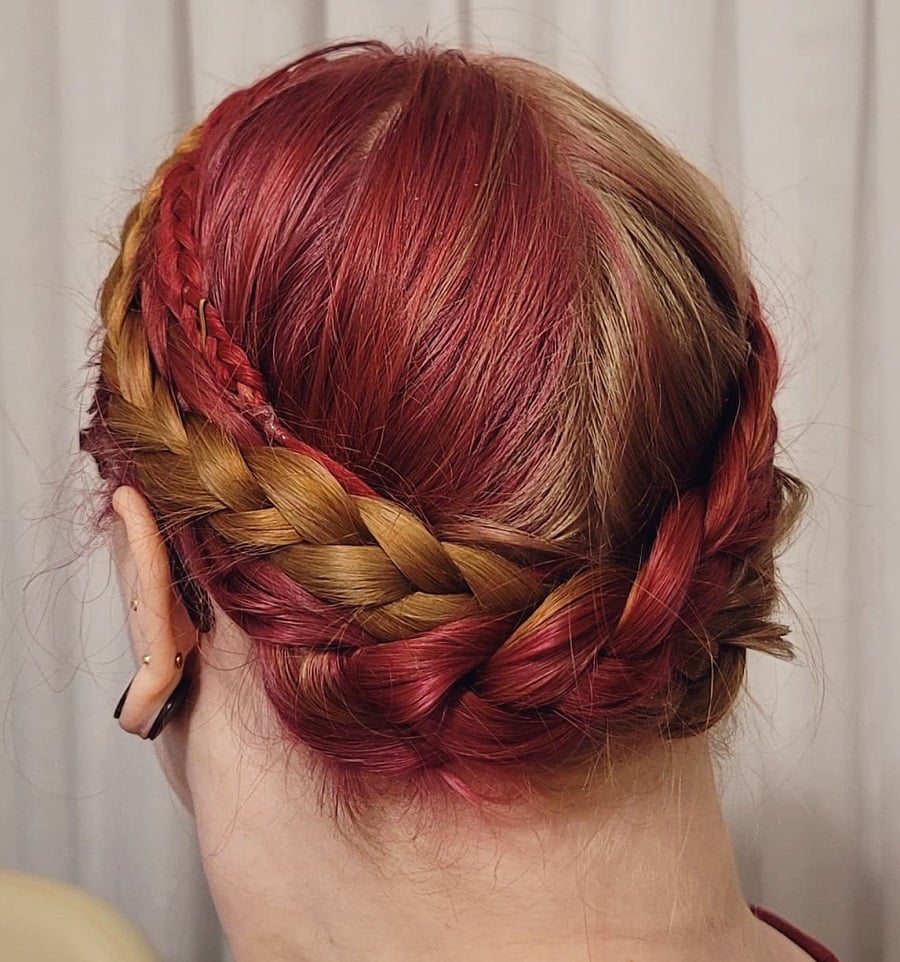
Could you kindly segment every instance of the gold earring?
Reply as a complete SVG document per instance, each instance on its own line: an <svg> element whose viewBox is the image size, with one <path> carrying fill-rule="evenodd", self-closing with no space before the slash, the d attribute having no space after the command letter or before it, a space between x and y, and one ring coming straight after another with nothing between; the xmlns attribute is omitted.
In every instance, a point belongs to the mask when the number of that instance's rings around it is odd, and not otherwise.
<svg viewBox="0 0 900 962"><path fill-rule="evenodd" d="M174 664L175 668L179 670L183 667L184 659L183 653L179 652L175 654ZM145 654L141 660L143 665L149 665L151 662L151 654Z"/></svg>
<svg viewBox="0 0 900 962"><path fill-rule="evenodd" d="M130 603L130 607L132 611L138 611L138 600L137 596L132 596Z"/></svg>

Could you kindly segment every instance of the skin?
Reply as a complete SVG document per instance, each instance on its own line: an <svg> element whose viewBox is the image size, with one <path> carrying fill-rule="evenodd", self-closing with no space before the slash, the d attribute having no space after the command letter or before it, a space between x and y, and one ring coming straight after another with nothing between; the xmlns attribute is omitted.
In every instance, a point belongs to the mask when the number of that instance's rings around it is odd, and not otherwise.
<svg viewBox="0 0 900 962"><path fill-rule="evenodd" d="M731 841L723 818L707 738L701 736L656 748L616 771L615 779L592 804L504 824L460 806L449 822L416 827L402 812L384 831L382 851L376 858L335 831L329 819L318 812L302 753L283 752L275 719L246 666L249 640L217 609L215 635L202 639L190 701L153 744L170 785L196 820L205 873L236 962L514 962L808 962L809 956L751 913L740 888ZM147 503L135 489L124 487L115 492L115 555L125 601L138 600L129 610L132 643L139 669L119 720L124 730L144 735L180 675L175 654L187 655L198 643L194 628L172 588L166 553Z"/></svg>

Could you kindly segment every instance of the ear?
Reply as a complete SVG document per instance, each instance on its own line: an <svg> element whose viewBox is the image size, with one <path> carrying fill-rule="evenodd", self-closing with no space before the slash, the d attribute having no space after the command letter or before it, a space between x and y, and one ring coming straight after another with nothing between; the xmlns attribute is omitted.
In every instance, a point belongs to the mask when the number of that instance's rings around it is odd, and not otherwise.
<svg viewBox="0 0 900 962"><path fill-rule="evenodd" d="M120 562L123 567L123 584L130 595L126 600L132 631L132 639L139 662L138 669L117 710L120 727L147 739L159 713L181 680L188 654L197 645L197 637L186 611L173 586L167 550L152 512L145 498L133 487L121 486L113 494L112 505L124 528L126 555Z"/></svg>

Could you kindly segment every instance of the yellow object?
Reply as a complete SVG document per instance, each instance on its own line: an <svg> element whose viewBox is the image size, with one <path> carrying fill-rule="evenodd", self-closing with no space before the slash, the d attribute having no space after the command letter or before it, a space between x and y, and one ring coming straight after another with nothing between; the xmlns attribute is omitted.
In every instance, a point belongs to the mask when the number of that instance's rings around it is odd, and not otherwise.
<svg viewBox="0 0 900 962"><path fill-rule="evenodd" d="M0 870L0 962L162 962L161 957L133 923L113 905L73 886L39 876Z"/></svg>

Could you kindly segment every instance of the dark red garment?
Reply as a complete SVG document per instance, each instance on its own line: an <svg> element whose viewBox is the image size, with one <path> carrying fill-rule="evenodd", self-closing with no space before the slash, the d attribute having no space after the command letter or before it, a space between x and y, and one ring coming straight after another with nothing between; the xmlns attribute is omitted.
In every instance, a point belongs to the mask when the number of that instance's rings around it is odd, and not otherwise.
<svg viewBox="0 0 900 962"><path fill-rule="evenodd" d="M756 917L773 927L783 934L811 956L817 962L839 962L836 956L823 945L798 929L790 923L774 913L756 905L749 906Z"/></svg>

